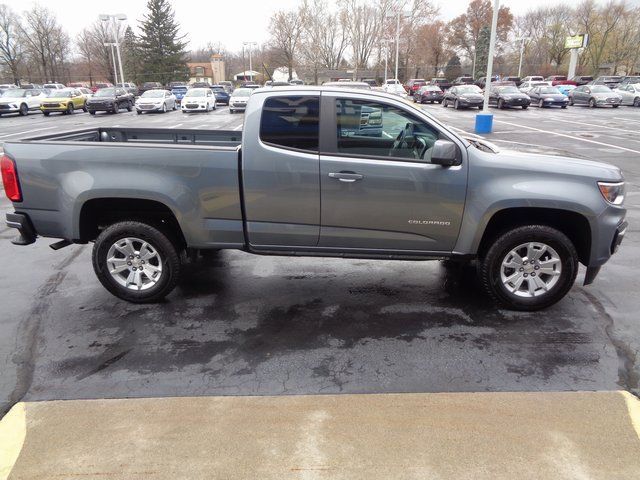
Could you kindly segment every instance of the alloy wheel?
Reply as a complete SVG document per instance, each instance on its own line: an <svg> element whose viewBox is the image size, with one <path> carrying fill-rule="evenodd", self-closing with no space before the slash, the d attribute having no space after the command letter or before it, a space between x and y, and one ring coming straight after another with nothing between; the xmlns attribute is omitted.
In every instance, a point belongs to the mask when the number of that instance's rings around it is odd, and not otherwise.
<svg viewBox="0 0 640 480"><path fill-rule="evenodd" d="M112 278L121 286L135 291L146 290L154 286L162 278L163 268L163 263L157 249L148 242L134 237L127 237L118 240L112 244L108 251L106 259L107 269Z"/></svg>
<svg viewBox="0 0 640 480"><path fill-rule="evenodd" d="M535 297L548 293L558 283L562 270L562 261L558 253L550 246L541 242L527 242L519 245L507 253L503 259L500 269L500 278L505 289L515 296L528 298Z"/></svg>

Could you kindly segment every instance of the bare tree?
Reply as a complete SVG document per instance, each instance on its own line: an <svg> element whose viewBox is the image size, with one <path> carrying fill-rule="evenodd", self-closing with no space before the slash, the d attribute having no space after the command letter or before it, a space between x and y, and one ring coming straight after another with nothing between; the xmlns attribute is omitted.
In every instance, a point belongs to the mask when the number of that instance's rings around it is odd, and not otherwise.
<svg viewBox="0 0 640 480"><path fill-rule="evenodd" d="M297 10L293 11L285 11L281 10L274 13L271 18L270 25L271 35L270 44L275 61L279 62L287 67L289 80L293 78L294 61L296 60L296 56L299 52L306 19L306 11L304 5Z"/></svg>
<svg viewBox="0 0 640 480"><path fill-rule="evenodd" d="M20 80L19 67L23 57L22 43L20 37L19 17L6 5L0 4L0 63L6 64L12 76L14 83L18 84Z"/></svg>
<svg viewBox="0 0 640 480"><path fill-rule="evenodd" d="M305 0L303 7L306 12L306 19L303 30L303 38L301 49L305 63L313 69L315 83L317 83L318 69L323 68L334 69L338 68L344 56L348 43L348 39L340 21L340 15L336 12L331 12L325 0L311 0L310 4Z"/></svg>
<svg viewBox="0 0 640 480"><path fill-rule="evenodd" d="M585 0L576 7L577 24L582 33L587 33L589 36L589 43L585 52L593 73L596 74L601 66L603 61L609 39L613 35L618 24L621 20L626 10L626 5L624 1L610 1L605 5L601 7L593 0Z"/></svg>

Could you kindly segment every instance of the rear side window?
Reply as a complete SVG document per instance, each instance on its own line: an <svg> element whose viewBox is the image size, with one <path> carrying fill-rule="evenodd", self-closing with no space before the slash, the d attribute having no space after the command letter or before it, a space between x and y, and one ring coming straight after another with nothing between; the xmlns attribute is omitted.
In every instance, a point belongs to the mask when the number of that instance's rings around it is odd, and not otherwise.
<svg viewBox="0 0 640 480"><path fill-rule="evenodd" d="M262 111L260 131L260 139L265 143L282 147L317 152L319 147L319 97L301 96L288 96L286 97L275 97L269 98L265 101Z"/></svg>

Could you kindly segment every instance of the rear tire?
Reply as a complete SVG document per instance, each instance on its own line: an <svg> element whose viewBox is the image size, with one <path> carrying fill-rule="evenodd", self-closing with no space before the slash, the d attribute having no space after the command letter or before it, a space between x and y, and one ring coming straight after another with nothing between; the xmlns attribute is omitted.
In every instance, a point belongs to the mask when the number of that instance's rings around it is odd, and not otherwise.
<svg viewBox="0 0 640 480"><path fill-rule="evenodd" d="M101 232L94 244L92 255L93 268L99 280L108 291L120 299L135 303L147 303L161 300L173 290L179 279L181 271L181 264L179 252L175 245L165 233L153 226L135 221L123 221L111 225ZM155 260L148 259L148 263L142 267L144 273L137 273L131 270L136 266L125 264L129 258L133 262L140 262L144 257L143 252L153 251ZM139 254L138 258L133 258L127 253L128 249L124 253L114 247L126 239L134 239L130 243L131 255L135 256ZM157 271L160 266L159 277L156 281L152 280L147 272ZM110 249L119 257L113 257L111 262L107 261ZM142 241L148 243L150 250L141 248ZM112 274L109 270L124 268L121 272ZM158 263L152 265L153 260Z"/></svg>
<svg viewBox="0 0 640 480"><path fill-rule="evenodd" d="M495 239L484 257L479 262L479 273L483 286L493 299L507 308L524 311L533 311L545 308L557 302L566 295L574 283L578 270L578 255L572 242L565 234L556 229L542 225L530 225L514 228L503 233ZM534 267L530 263L533 258Z"/></svg>
<svg viewBox="0 0 640 480"><path fill-rule="evenodd" d="M633 105L635 107L640 107L640 97L636 97L634 100Z"/></svg>

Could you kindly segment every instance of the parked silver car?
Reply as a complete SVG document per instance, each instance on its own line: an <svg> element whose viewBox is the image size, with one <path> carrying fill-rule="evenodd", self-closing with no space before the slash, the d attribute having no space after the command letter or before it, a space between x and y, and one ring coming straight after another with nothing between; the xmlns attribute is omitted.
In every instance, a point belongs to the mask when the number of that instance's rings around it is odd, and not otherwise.
<svg viewBox="0 0 640 480"><path fill-rule="evenodd" d="M622 97L622 105L627 105L631 106L640 107L640 83L636 84L622 84L617 88L613 91L618 94Z"/></svg>
<svg viewBox="0 0 640 480"><path fill-rule="evenodd" d="M611 107L616 108L621 104L622 98L619 94L613 91L608 87L604 85L584 85L578 87L570 92L568 93L569 101L569 105L587 105L593 108L600 106L610 105Z"/></svg>
<svg viewBox="0 0 640 480"><path fill-rule="evenodd" d="M160 89L155 90L147 90L136 100L135 105L137 114L141 114L143 112L150 112L154 111L163 113L170 109L175 111L177 107L175 95L171 93L171 91Z"/></svg>

